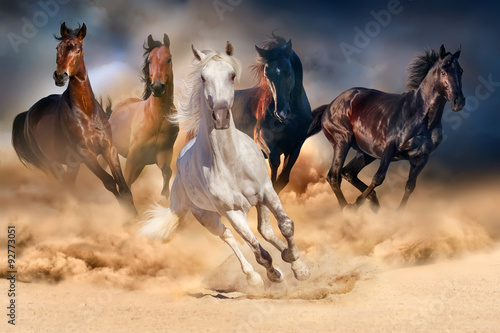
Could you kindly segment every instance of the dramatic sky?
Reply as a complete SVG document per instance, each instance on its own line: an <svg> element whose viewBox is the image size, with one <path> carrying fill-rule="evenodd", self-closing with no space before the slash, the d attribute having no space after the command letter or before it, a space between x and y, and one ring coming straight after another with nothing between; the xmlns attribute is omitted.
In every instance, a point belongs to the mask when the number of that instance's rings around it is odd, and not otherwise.
<svg viewBox="0 0 500 333"><path fill-rule="evenodd" d="M245 70L238 88L249 87L253 82L248 68L255 58L254 44L262 42L272 32L292 39L293 47L303 62L306 92L313 108L329 102L341 92L354 86L364 86L392 92L404 92L406 76L405 68L414 56L423 52L424 47L438 48L443 42L448 50L454 51L462 44L461 64L464 69L463 91L468 100L466 108L459 113L452 113L448 104L443 121L446 139L433 156L434 165L442 165L453 171L474 170L476 163L480 168L493 169L500 167L500 51L498 14L500 7L496 2L402 0L398 1L301 1L199 0L194 1L154 0L131 1L77 0L0 1L0 129L8 131L14 115L27 109L39 99L51 93L62 93L64 89L55 86L52 76L55 66L55 48L57 44L52 35L59 32L60 23L65 21L70 28L82 23L87 24L87 36L84 42L85 59L94 91L97 96L111 96L115 102L130 96L140 96L142 89L139 77L142 60L142 44L149 33L159 40L166 32L170 37L177 88L188 71L192 57L190 47L222 49L228 39L232 42ZM347 56L343 49L356 50Z"/></svg>

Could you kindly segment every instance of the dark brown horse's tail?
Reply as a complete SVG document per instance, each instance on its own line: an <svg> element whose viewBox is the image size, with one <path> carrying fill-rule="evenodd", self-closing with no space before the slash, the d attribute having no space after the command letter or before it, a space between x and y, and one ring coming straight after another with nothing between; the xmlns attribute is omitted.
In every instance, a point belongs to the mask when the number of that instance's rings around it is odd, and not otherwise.
<svg viewBox="0 0 500 333"><path fill-rule="evenodd" d="M322 116L329 104L325 104L313 110L312 113L313 119L307 133L307 137L309 137L316 134L320 132L322 128Z"/></svg>
<svg viewBox="0 0 500 333"><path fill-rule="evenodd" d="M99 103L105 112L105 114L108 119L110 118L113 111L112 110L112 101L110 97L108 95L106 105L103 104L102 96L100 99L99 97Z"/></svg>
<svg viewBox="0 0 500 333"><path fill-rule="evenodd" d="M14 120L13 124L12 135L12 144L19 158L23 164L27 167L31 166L39 168L43 170L43 162L35 155L30 147L27 142L25 136L25 123L28 112L27 111L17 115Z"/></svg>

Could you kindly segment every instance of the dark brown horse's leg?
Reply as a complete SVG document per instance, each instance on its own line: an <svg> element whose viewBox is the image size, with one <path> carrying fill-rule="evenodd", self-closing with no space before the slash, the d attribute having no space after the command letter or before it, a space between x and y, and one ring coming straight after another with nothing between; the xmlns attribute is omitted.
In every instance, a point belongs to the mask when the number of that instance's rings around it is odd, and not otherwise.
<svg viewBox="0 0 500 333"><path fill-rule="evenodd" d="M358 178L358 175L361 170L376 159L362 152L358 152L354 158L342 169L342 177L356 187L360 192L364 192L368 186ZM380 205L374 189L368 196L368 200L372 202L373 206L372 208L377 211Z"/></svg>
<svg viewBox="0 0 500 333"><path fill-rule="evenodd" d="M395 147L393 144L389 144L385 149L383 155L381 159L380 165L372 180L371 184L369 185L357 199L353 206L356 208L360 206L366 199L370 195L374 188L380 185L384 181L388 168L394 157Z"/></svg>
<svg viewBox="0 0 500 333"><path fill-rule="evenodd" d="M405 207L410 196L414 190L416 185L416 181L418 176L426 164L428 160L428 155L420 156L414 158L410 159L411 168L410 166L409 178L406 184L405 188L405 192L401 202L397 210L403 210Z"/></svg>
<svg viewBox="0 0 500 333"><path fill-rule="evenodd" d="M118 197L119 201L124 202L128 209L137 216L137 212L134 205L133 200L132 194L126 182L122 172L118 155L116 148L114 146L110 146L105 152L103 156L108 164L113 175L113 179L118 187L119 192Z"/></svg>
<svg viewBox="0 0 500 333"><path fill-rule="evenodd" d="M341 143L334 146L334 155L331 167L329 171L327 176L327 180L329 183L338 200L339 204L342 210L348 204L341 190L341 180L342 182L341 171L346 157L350 147L347 143Z"/></svg>
<svg viewBox="0 0 500 333"><path fill-rule="evenodd" d="M284 163L282 171L277 180L276 183L275 189L278 194L289 182L289 179L291 170L294 165L295 164L300 152L301 146L299 146L290 154L286 156L285 155Z"/></svg>

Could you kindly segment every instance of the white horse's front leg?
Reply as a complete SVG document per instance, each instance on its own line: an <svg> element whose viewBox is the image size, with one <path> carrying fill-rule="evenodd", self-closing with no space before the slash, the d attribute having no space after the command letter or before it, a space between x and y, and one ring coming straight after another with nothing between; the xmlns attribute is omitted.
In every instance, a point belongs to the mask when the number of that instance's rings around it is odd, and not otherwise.
<svg viewBox="0 0 500 333"><path fill-rule="evenodd" d="M257 239L251 230L247 222L246 218L246 214L240 211L229 211L225 213L226 217L230 222L233 227L244 240L250 247L254 253L256 259L259 264L266 268L268 278L273 282L281 282L283 279L283 273L279 270L274 267L273 268L272 259L270 255L259 243Z"/></svg>
<svg viewBox="0 0 500 333"><path fill-rule="evenodd" d="M302 281L308 279L310 276L310 272L307 266L299 257L300 255L299 250L294 240L294 222L286 215L278 196L272 188L266 194L264 203L270 210L276 218L278 222L278 226L282 234L287 241L288 247L281 250L283 260L291 264L295 278Z"/></svg>

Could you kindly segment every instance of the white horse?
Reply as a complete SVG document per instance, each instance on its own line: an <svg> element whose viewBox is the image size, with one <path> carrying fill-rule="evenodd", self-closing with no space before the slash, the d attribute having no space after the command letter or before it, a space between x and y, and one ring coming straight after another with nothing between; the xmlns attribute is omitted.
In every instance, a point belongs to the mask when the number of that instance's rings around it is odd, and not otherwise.
<svg viewBox="0 0 500 333"><path fill-rule="evenodd" d="M263 280L243 256L231 231L221 221L221 215L226 218L254 252L257 262L266 268L268 278L274 282L281 282L284 278L282 272L273 266L271 257L267 251L263 249L247 223L247 214L252 206L256 206L258 213L258 229L264 238L280 251L284 261L290 263L295 276L299 281L309 278L309 269L299 258L299 251L294 240L294 223L286 214L269 178L268 169L261 150L251 138L235 128L231 111L234 95L234 79L240 75L241 67L237 59L233 57L233 47L228 41L224 54L211 50L200 51L192 46L193 53L198 62L194 65L195 69L188 77L183 97L175 121L182 123L185 131L196 131L198 135L184 146L177 160L177 174L172 186L170 208L158 206L147 212L141 233L155 237L167 238L174 231L178 224L187 218L191 212L198 221L212 233L218 236L230 246L240 262L248 282L252 286L263 287ZM287 245L274 235L270 221L270 211L276 218L281 232L287 241Z"/></svg>

